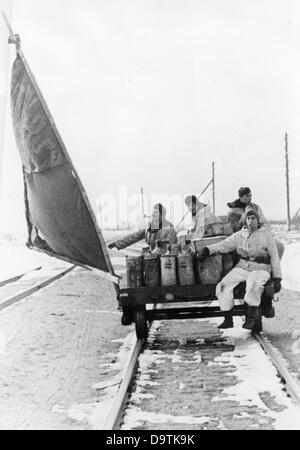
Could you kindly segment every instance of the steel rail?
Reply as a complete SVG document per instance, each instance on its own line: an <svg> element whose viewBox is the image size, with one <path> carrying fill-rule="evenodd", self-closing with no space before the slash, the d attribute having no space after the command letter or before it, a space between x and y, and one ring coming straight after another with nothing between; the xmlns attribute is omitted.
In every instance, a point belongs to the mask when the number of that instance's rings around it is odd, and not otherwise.
<svg viewBox="0 0 300 450"><path fill-rule="evenodd" d="M72 266L59 272L55 276L50 277L43 281L36 284L30 288L26 289L0 301L0 311L24 299L49 285L63 277L75 269L76 266Z"/></svg>
<svg viewBox="0 0 300 450"><path fill-rule="evenodd" d="M123 373L123 377L120 383L120 386L113 403L110 411L104 423L103 430L114 430L118 429L118 423L120 422L123 409L126 400L128 389L132 381L133 375L135 371L138 361L138 359L143 349L143 346L145 342L144 340L136 340L135 344L132 349Z"/></svg>
<svg viewBox="0 0 300 450"><path fill-rule="evenodd" d="M124 369L122 378L120 382L119 388L109 413L104 423L103 430L117 430L122 417L123 408L126 401L128 389L132 381L133 376L138 363L139 357L143 350L146 339L142 339L140 340L136 339L135 343L131 351L128 359ZM152 323L150 320L148 328L149 333ZM159 306L157 304L153 305L153 309L155 309Z"/></svg>
<svg viewBox="0 0 300 450"><path fill-rule="evenodd" d="M0 288L8 285L9 284L13 283L20 280L22 277L32 272L40 270L43 267L41 266L35 268L23 273L10 278L2 281L0 281Z"/></svg>
<svg viewBox="0 0 300 450"><path fill-rule="evenodd" d="M265 337L262 333L255 333L254 336L257 340L265 352L270 358L272 362L275 366L281 378L285 381L288 394L290 394L296 403L300 405L300 384L296 378L291 374L288 368L286 363L280 353Z"/></svg>

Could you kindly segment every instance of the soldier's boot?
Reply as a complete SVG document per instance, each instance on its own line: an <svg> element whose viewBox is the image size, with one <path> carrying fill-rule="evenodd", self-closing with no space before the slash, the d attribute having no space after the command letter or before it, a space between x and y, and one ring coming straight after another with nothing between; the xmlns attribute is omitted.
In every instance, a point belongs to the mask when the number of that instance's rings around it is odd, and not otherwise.
<svg viewBox="0 0 300 450"><path fill-rule="evenodd" d="M271 318L275 317L275 309L272 304L272 301L274 297L275 292L274 291L274 284L273 280L271 280L266 284L265 291L262 296L261 303L262 315L267 318Z"/></svg>
<svg viewBox="0 0 300 450"><path fill-rule="evenodd" d="M123 307L123 312L121 320L121 324L124 326L128 326L132 324L133 322L132 313L131 309L127 307Z"/></svg>
<svg viewBox="0 0 300 450"><path fill-rule="evenodd" d="M246 312L245 323L243 324L243 328L249 330L253 330L256 324L260 317L259 311L259 307L247 306Z"/></svg>
<svg viewBox="0 0 300 450"><path fill-rule="evenodd" d="M262 315L266 318L274 318L275 316L275 309L272 304L272 298L266 298L262 304Z"/></svg>
<svg viewBox="0 0 300 450"><path fill-rule="evenodd" d="M224 321L217 327L220 329L224 329L233 328L234 326L233 322L232 313L231 311L227 311L229 312L224 312Z"/></svg>

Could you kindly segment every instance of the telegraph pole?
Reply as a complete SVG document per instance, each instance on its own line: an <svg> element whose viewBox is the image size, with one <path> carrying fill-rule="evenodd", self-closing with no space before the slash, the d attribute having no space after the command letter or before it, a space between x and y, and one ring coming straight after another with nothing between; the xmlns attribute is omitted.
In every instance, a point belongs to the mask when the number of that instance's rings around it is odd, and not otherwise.
<svg viewBox="0 0 300 450"><path fill-rule="evenodd" d="M287 228L289 232L291 229L291 224L290 205L290 192L289 173L289 161L288 142L288 135L286 132L285 137L285 149L286 169L286 181L287 201Z"/></svg>
<svg viewBox="0 0 300 450"><path fill-rule="evenodd" d="M142 215L143 225L145 228L145 214L144 199L144 190L145 189L141 188L141 199Z"/></svg>
<svg viewBox="0 0 300 450"><path fill-rule="evenodd" d="M216 209L216 203L215 180L215 162L213 162L212 165L212 187L213 203L213 212L215 215Z"/></svg>

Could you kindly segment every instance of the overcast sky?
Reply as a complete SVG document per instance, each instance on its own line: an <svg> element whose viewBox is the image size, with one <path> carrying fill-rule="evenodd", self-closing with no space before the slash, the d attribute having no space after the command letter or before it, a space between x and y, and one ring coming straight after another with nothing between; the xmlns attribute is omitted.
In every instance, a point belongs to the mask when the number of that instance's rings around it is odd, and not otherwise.
<svg viewBox="0 0 300 450"><path fill-rule="evenodd" d="M300 39L300 2L296 0L14 0L12 21L15 32L21 34L23 50L43 92L67 147L94 207L100 194L107 193L117 194L119 186L127 186L130 193L135 193L143 186L146 194L199 193L211 178L211 161L216 163L217 189L217 214L227 213L226 202L236 199L238 188L243 185L252 187L255 201L261 205L268 218L282 218L286 216L284 165L284 133L289 132L290 140L292 215L300 206L300 133L299 129L300 71L299 45ZM19 162L8 116L4 151L1 210L15 222L15 214L19 214L22 197ZM5 26L0 23L1 57L5 54L7 36ZM3 91L4 71L0 71ZM14 48L10 48L11 60L14 55ZM0 0L7 8L8 0Z"/></svg>

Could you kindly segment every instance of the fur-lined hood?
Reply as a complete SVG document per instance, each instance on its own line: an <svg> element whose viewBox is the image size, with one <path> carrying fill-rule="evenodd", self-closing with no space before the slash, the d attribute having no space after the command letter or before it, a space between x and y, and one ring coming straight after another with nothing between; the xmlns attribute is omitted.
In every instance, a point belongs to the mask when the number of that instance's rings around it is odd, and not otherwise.
<svg viewBox="0 0 300 450"><path fill-rule="evenodd" d="M228 207L231 208L239 208L245 210L247 205L246 204L241 202L240 199L238 199L233 202L227 204Z"/></svg>

